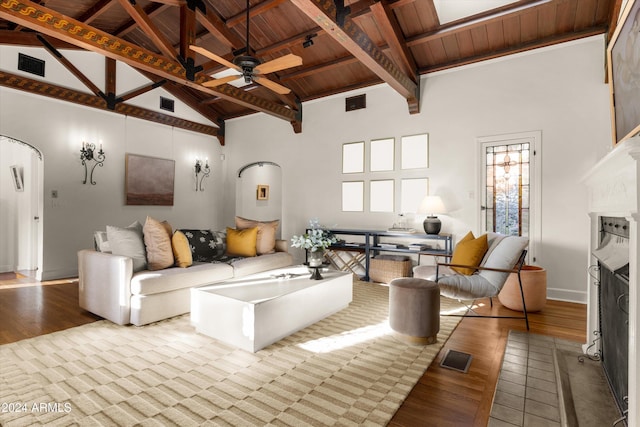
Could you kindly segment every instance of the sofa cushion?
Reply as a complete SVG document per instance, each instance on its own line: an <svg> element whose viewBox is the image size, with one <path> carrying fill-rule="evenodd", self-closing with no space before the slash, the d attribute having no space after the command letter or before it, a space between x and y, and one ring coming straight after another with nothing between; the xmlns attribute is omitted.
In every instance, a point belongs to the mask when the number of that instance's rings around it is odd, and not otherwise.
<svg viewBox="0 0 640 427"><path fill-rule="evenodd" d="M172 248L175 260L175 264L179 267L184 268L191 266L193 262L193 258L187 237L181 231L177 230L172 237Z"/></svg>
<svg viewBox="0 0 640 427"><path fill-rule="evenodd" d="M147 215L147 217L143 228L144 240L146 248L148 270L159 270L170 267L174 265L174 259L171 241L170 227L167 222L163 223Z"/></svg>
<svg viewBox="0 0 640 427"><path fill-rule="evenodd" d="M142 225L137 221L127 227L106 226L107 235L111 250L114 255L126 256L132 258L133 264L133 272L144 270L147 266L146 251L143 236Z"/></svg>
<svg viewBox="0 0 640 427"><path fill-rule="evenodd" d="M237 229L246 229L256 227L258 228L256 243L256 251L258 255L273 253L275 252L276 236L276 232L279 225L279 220L267 221L260 221L248 219L236 216L235 219L235 224Z"/></svg>
<svg viewBox="0 0 640 427"><path fill-rule="evenodd" d="M142 271L134 274L131 280L131 294L136 295L148 295L208 284L214 282L229 279L235 275L232 267L223 263L202 263L200 264L195 264L188 268L173 267L159 271Z"/></svg>
<svg viewBox="0 0 640 427"><path fill-rule="evenodd" d="M219 259L225 255L224 233L216 232L209 230L187 229L179 229L185 235L188 240L192 255L193 262L212 262Z"/></svg>
<svg viewBox="0 0 640 427"><path fill-rule="evenodd" d="M479 265L488 249L487 235L484 234L476 239L471 230L456 246L453 254L451 263L471 266L475 267ZM473 268L450 267L455 271L461 274L470 275L474 273L477 270Z"/></svg>
<svg viewBox="0 0 640 427"><path fill-rule="evenodd" d="M227 228L227 254L231 256L250 257L254 257L257 255L256 246L258 227L254 227L241 230L231 228Z"/></svg>

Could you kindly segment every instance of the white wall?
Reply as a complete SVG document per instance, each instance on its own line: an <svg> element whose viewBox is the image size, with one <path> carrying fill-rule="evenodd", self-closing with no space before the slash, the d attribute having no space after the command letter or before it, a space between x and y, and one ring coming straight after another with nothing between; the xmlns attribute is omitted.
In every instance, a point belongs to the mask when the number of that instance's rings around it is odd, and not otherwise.
<svg viewBox="0 0 640 427"><path fill-rule="evenodd" d="M586 191L579 182L581 177L610 147L610 120L608 88L604 81L604 40L600 36L422 77L421 113L409 115L406 101L385 85L349 94L367 93L367 109L350 112L344 112L344 95L306 103L303 107L303 133L295 134L288 123L260 114L227 122L227 169L229 185L234 185L231 177L243 164L267 159L281 165L283 178L283 203L282 236L287 239L303 230L310 218L318 217L323 224L345 227L372 227L385 229L395 221L395 214L371 213L367 212L368 198L363 213L341 212L341 181L356 178L341 176L341 147L343 143L393 136L398 141L401 136L425 132L429 134L430 166L422 175L430 178L430 193L446 194L461 208L443 218L443 232L452 232L457 239L469 230L478 231L480 212L477 190L479 186L478 137L538 130L542 132L542 240L537 263L548 270L549 298L586 302L583 265L587 252L589 231L586 210ZM227 199L224 215L227 223L233 215L234 199ZM378 175L366 173L359 177L367 181ZM225 193L230 198L235 196L235 188ZM300 261L303 254L294 249ZM395 178L411 176L398 173Z"/></svg>
<svg viewBox="0 0 640 427"><path fill-rule="evenodd" d="M341 213L341 149L342 143L428 132L430 144L430 168L404 177L428 176L431 192L448 195L461 207L443 218L443 232L452 232L457 238L470 229L477 233L479 221L477 137L536 130L542 131L542 242L537 263L548 269L550 297L585 302L583 260L587 257L588 221L585 213L586 193L578 179L610 149L610 126L608 89L604 81L604 38L593 38L426 76L422 80L421 114L410 115L405 100L384 85L348 94L367 93L367 109L345 113L343 95L303 104L303 132L295 135L289 123L261 114L227 121L226 147L220 148L217 139L0 87L0 133L30 143L44 154L44 278L76 275L76 250L92 246L91 232L108 224L126 225L149 214L170 221L174 227L203 227L219 229L233 224L236 202L236 176L241 166L258 161L272 161L282 166L282 237L287 239L303 230L310 218L317 217L325 224L346 227L389 227L397 217L391 213ZM176 159L176 194L174 207L137 207L124 205L124 156L126 152ZM83 171L78 157L81 141L102 142L107 155L105 166L96 170L96 186L82 185ZM192 171L195 157L210 158L212 176L205 181L205 193L195 192ZM0 67L14 73L18 51L2 47L0 51ZM73 82L44 52L39 53L47 60L48 80ZM118 78L118 93L140 86L139 77L134 73L128 78L125 70ZM100 84L103 60L88 61L83 70ZM158 88L143 106L157 109L158 94L168 95ZM183 117L202 122L207 121L186 109ZM377 176L367 172L361 176L367 181ZM59 199L51 199L51 190L58 190ZM294 249L300 260L303 255Z"/></svg>
<svg viewBox="0 0 640 427"><path fill-rule="evenodd" d="M107 224L125 226L136 220L144 222L146 215L168 220L174 228L223 228L221 201L224 197L223 171L221 158L222 148L216 138L103 111L0 87L0 135L5 135L31 144L42 152L44 161L43 188L43 280L77 275L77 250L93 247L92 235L94 230L104 230ZM126 206L124 195L125 153L135 153L175 160L174 207L148 206ZM94 178L96 185L83 185L84 171L79 158L82 141L102 143L107 157L103 167L96 168ZM104 61L86 52L84 62L78 58L81 52L73 52L74 64L84 64L84 70L99 87L104 80L98 70L104 68ZM211 176L204 181L205 192L195 192L194 167L195 157L208 158L212 169ZM47 80L66 86L72 86L72 82L45 51L40 50L38 55L47 61ZM0 51L0 68L16 73L17 51L28 50L2 47ZM158 109L159 95L172 97L159 88L150 93L146 108ZM193 112L184 109L183 118L210 124ZM119 93L140 86L139 81L132 77L130 88L119 83ZM58 190L58 199L51 198L52 190ZM118 81L128 82L124 71ZM176 112L184 108L176 99ZM36 56L37 49L29 49L29 55ZM6 226L2 224L3 240Z"/></svg>

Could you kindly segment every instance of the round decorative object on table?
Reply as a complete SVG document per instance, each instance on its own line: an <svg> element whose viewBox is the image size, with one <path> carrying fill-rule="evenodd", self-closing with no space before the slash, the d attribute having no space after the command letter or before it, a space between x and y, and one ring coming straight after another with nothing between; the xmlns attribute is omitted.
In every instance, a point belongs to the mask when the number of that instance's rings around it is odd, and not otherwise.
<svg viewBox="0 0 640 427"><path fill-rule="evenodd" d="M436 235L440 233L442 223L438 217L434 216L427 216L423 222L423 227L426 234L431 235Z"/></svg>
<svg viewBox="0 0 640 427"><path fill-rule="evenodd" d="M522 285L527 312L533 312L542 310L546 303L547 295L547 277L546 270L542 267L530 265L526 265L522 267L521 274ZM497 297L503 306L515 311L523 311L522 298L520 291L517 274L511 273Z"/></svg>

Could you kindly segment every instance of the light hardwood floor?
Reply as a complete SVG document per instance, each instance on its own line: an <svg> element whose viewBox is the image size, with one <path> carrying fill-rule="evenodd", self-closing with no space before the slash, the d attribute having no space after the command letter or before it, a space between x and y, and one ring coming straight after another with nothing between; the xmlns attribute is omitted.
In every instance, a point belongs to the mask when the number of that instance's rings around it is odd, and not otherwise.
<svg viewBox="0 0 640 427"><path fill-rule="evenodd" d="M443 427L486 426L499 373L509 329L526 331L524 320L502 319L477 319L465 318L460 323L440 353L410 394L389 424L390 427L436 426ZM27 279L17 283L0 274L0 345L92 322L100 318L81 309L78 305L78 283L75 279L40 283ZM543 311L530 315L531 333L553 336L583 343L586 339L586 305L549 301ZM468 374L439 367L440 359L448 348L472 354L473 358ZM511 313L495 299L493 313Z"/></svg>

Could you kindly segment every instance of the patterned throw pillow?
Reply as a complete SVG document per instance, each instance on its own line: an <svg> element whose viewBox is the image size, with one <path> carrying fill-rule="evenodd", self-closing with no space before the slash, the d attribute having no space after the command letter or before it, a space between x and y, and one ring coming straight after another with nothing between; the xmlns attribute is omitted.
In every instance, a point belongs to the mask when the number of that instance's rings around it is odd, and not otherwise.
<svg viewBox="0 0 640 427"><path fill-rule="evenodd" d="M193 262L212 262L222 258L224 256L226 248L225 249L224 241L218 232L214 232L210 230L184 229L179 230L185 235L188 240L192 255Z"/></svg>

